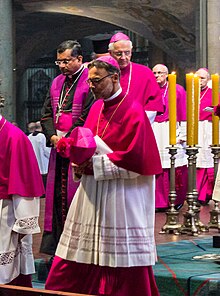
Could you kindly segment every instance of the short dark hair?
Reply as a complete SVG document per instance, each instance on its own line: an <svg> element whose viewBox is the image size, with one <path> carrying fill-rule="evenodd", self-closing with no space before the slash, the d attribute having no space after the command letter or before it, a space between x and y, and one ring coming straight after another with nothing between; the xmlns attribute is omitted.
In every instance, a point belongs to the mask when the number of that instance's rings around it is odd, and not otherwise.
<svg viewBox="0 0 220 296"><path fill-rule="evenodd" d="M57 51L57 53L60 54L64 52L65 50L70 49L72 50L71 55L71 56L76 57L80 55L82 55L82 51L81 44L76 40L67 40L63 42L58 46Z"/></svg>
<svg viewBox="0 0 220 296"><path fill-rule="evenodd" d="M101 69L99 68L104 68L109 74L113 74L117 73L119 76L120 78L120 70L116 67L115 67L108 63L98 60L94 60L88 64L88 69L90 69L94 67L98 68Z"/></svg>

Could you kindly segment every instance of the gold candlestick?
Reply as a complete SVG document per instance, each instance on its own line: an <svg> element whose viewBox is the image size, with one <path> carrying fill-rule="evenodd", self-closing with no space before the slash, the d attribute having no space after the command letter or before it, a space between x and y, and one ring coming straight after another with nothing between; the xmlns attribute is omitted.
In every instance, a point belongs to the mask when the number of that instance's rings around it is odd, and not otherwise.
<svg viewBox="0 0 220 296"><path fill-rule="evenodd" d="M207 225L206 227L200 220L200 207L201 207L197 200L198 200L198 193L196 181L197 177L197 172L196 163L197 157L195 152L193 160L193 193L194 197L193 206L193 210L195 213L195 223L197 228L202 232L208 232L209 229Z"/></svg>
<svg viewBox="0 0 220 296"><path fill-rule="evenodd" d="M217 74L213 74L211 75L212 83L212 104L213 106L217 106L219 102L219 75ZM219 117L212 114L212 145L219 145Z"/></svg>
<svg viewBox="0 0 220 296"><path fill-rule="evenodd" d="M195 174L194 165L195 159L194 161L195 156L198 152L198 148L194 146L189 148L189 145L186 149L186 153L188 156L188 183L187 198L188 208L185 214L184 215L184 220L183 224L180 229L180 233L183 234L190 234L194 236L196 236L201 232L197 224L196 226L196 215L193 208L195 201L194 186Z"/></svg>
<svg viewBox="0 0 220 296"><path fill-rule="evenodd" d="M177 114L176 105L176 76L175 72L172 72L172 73L168 75L168 82L169 80L168 88L169 114L169 144L172 145L176 145L176 112Z"/></svg>
<svg viewBox="0 0 220 296"><path fill-rule="evenodd" d="M171 165L170 170L170 184L169 199L170 207L168 211L166 213L166 222L162 228L160 232L160 234L169 233L173 233L177 235L179 234L179 230L181 226L179 222L179 211L175 210L175 206L174 208L176 198L175 181L175 156L177 153L177 147L173 146L169 147L168 146L170 157L170 161Z"/></svg>
<svg viewBox="0 0 220 296"><path fill-rule="evenodd" d="M219 202L214 200L213 199L214 203L214 207L210 212L210 220L208 224L208 227L211 228L217 228L220 233L220 215ZM211 148L211 152L213 153L214 167L214 180L216 180L217 173L218 169L218 163L220 150L220 146L218 145L219 146L212 145Z"/></svg>
<svg viewBox="0 0 220 296"><path fill-rule="evenodd" d="M193 73L190 73L186 74L186 84L187 102L187 145L189 146L193 146L194 144L195 139L194 136L194 102L193 98L194 94L193 87L194 86L193 81L194 75Z"/></svg>

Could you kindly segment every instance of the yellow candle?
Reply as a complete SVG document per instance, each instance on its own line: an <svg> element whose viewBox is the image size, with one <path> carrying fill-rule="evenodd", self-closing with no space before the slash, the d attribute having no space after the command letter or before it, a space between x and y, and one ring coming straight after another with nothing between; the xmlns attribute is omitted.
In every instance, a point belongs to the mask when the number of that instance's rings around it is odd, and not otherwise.
<svg viewBox="0 0 220 296"><path fill-rule="evenodd" d="M195 145L198 144L198 137L199 119L199 106L200 88L200 84L199 77L196 75L194 75L194 143Z"/></svg>
<svg viewBox="0 0 220 296"><path fill-rule="evenodd" d="M176 76L175 72L172 72L172 73L168 75L168 83L169 81L168 88L168 95L169 113L169 141L170 145L176 145Z"/></svg>
<svg viewBox="0 0 220 296"><path fill-rule="evenodd" d="M192 73L188 73L190 74L186 74L186 84L187 102L187 145L189 146L193 146L194 144L194 114L193 95L193 82L194 74Z"/></svg>
<svg viewBox="0 0 220 296"><path fill-rule="evenodd" d="M211 75L212 83L212 105L214 106L218 105L219 101L219 75L217 74L213 74ZM212 144L215 145L219 145L219 117L212 114Z"/></svg>

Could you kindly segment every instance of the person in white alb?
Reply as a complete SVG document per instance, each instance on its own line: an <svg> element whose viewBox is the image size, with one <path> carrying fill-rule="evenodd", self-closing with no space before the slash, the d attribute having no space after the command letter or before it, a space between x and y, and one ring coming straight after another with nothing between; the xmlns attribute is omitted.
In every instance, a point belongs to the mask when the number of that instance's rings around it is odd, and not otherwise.
<svg viewBox="0 0 220 296"><path fill-rule="evenodd" d="M42 129L40 121L39 121L35 123L35 131L29 135L28 136L28 137L32 144L37 160L41 175L43 180L44 186L46 186L46 179L48 171L49 158L50 156L51 148L46 146L46 138L44 134L42 133Z"/></svg>

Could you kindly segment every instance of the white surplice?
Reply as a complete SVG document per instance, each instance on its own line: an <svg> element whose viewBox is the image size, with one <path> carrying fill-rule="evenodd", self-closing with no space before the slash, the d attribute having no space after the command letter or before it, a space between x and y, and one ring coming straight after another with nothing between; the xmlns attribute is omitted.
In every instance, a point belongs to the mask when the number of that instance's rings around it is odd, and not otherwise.
<svg viewBox="0 0 220 296"><path fill-rule="evenodd" d="M101 266L119 267L142 266L155 265L156 253L154 237L155 195L155 176L143 176L116 166L108 159L107 155L103 155L97 155L93 157L93 165L94 175L83 175L80 185L71 204L61 238L57 248L56 255L67 260L90 264L97 264Z"/></svg>
<svg viewBox="0 0 220 296"><path fill-rule="evenodd" d="M155 136L160 154L161 161L163 169L168 168L170 168L170 163L171 163L170 159L171 155L169 153L169 149L167 148L171 145L169 145L169 121L166 121L162 122L154 122L152 126ZM185 140L185 132L183 131L185 128L185 122L181 122L182 126L181 127L179 123L177 123L176 135L177 135L177 144L175 145L177 148L177 153L175 156L175 167L180 167L188 164L185 146L185 144L178 144L178 139L181 140Z"/></svg>
<svg viewBox="0 0 220 296"><path fill-rule="evenodd" d="M33 254L32 249L32 234L41 232L38 223L40 198L26 198L15 195L10 199L0 199L0 283L3 284L11 282L14 279L20 274L33 274L35 271ZM25 235L19 243L19 233Z"/></svg>
<svg viewBox="0 0 220 296"><path fill-rule="evenodd" d="M212 154L210 145L212 144L212 122L207 120L203 120L205 121L199 121L199 135L198 144L199 148L196 161L196 166L199 168L210 168L214 166L213 157L213 152Z"/></svg>

